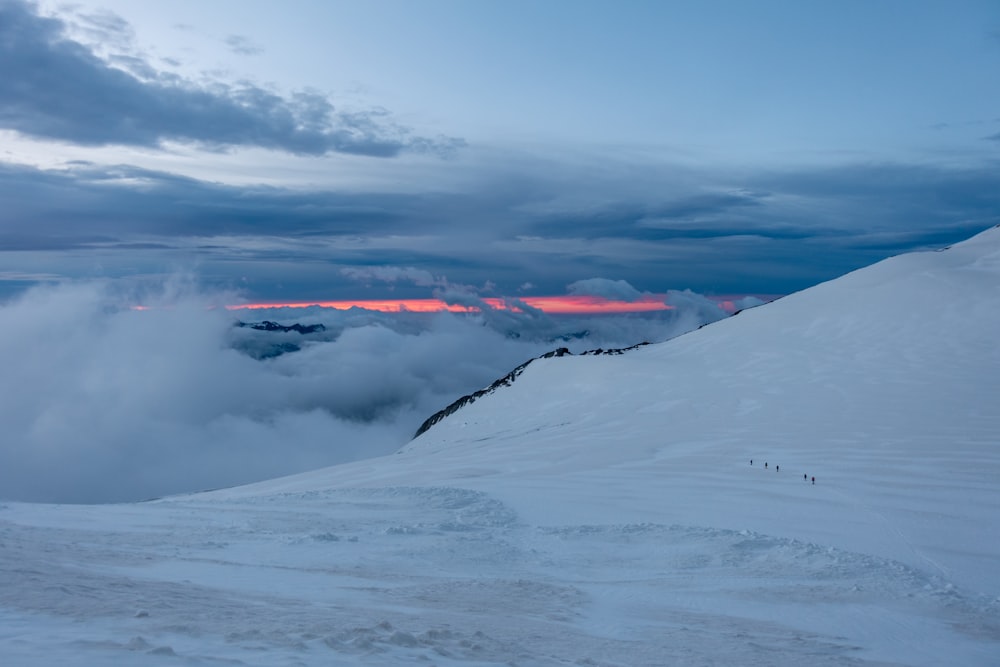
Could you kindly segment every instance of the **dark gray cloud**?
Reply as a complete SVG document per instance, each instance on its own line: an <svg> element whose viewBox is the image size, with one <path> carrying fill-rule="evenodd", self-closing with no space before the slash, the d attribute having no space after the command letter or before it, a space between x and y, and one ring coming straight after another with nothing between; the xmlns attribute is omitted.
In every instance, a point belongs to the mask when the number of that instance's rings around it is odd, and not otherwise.
<svg viewBox="0 0 1000 667"><path fill-rule="evenodd" d="M743 191L694 195L681 198L664 204L648 212L647 219L656 220L685 220L698 219L706 217L715 217L723 213L729 213L749 207L757 207L762 205L768 194Z"/></svg>
<svg viewBox="0 0 1000 667"><path fill-rule="evenodd" d="M555 216L540 222L537 228L541 233L554 233L560 229L576 227L582 235L591 238L611 237L653 241L663 241L679 239L706 239L747 235L776 239L800 239L816 235L820 230L808 226L796 225L777 216L774 204L768 201L773 195L763 192L723 192L705 194L685 195L659 202L639 202L613 203L600 208Z"/></svg>
<svg viewBox="0 0 1000 667"><path fill-rule="evenodd" d="M429 271L412 267L406 267L379 265L378 266L348 267L341 270L342 274L356 281L367 283L377 282L395 284L401 282L411 283L421 287L447 287L447 279L441 276L432 275Z"/></svg>
<svg viewBox="0 0 1000 667"><path fill-rule="evenodd" d="M388 158L406 151L448 154L465 144L458 138L416 136L383 109L344 111L335 109L327 96L314 92L299 92L287 98L248 82L232 83L217 81L209 87L160 73L136 55L113 56L109 63L85 46L67 36L66 25L59 19L40 16L35 5L17 0L0 2L0 60L5 66L0 82L0 127L36 137L87 145L123 144L155 147L166 141L193 143L216 148L252 146L305 155L320 155L336 152ZM91 16L91 27L118 35L128 27L106 15L102 22Z"/></svg>
<svg viewBox="0 0 1000 667"><path fill-rule="evenodd" d="M494 178L495 165L482 166L482 182L460 193L342 192L224 185L135 167L75 163L57 171L0 163L0 251L8 269L26 273L59 273L114 276L169 271L179 265L196 267L209 283L245 289L250 299L293 300L429 296L434 287L495 283L497 295L519 294L527 281L536 293L562 294L568 284L598 276L650 292L689 288L705 294L789 293L901 252L950 244L1000 222L999 165L963 169L889 164L746 174L702 173L693 192L662 194L654 187L638 194L600 173L567 184L540 173L523 176L532 182L524 193L503 176ZM567 205L562 200L574 192L601 191L600 204ZM544 204L560 202L553 213Z"/></svg>
<svg viewBox="0 0 1000 667"><path fill-rule="evenodd" d="M831 243L848 245L860 249L880 249L897 251L950 243L985 229L1000 220L1000 161L973 168L941 167L923 165L883 164L850 165L833 168L762 174L754 180L762 186L779 188L784 197L796 202L798 208L807 207L803 212L821 224Z"/></svg>
<svg viewBox="0 0 1000 667"><path fill-rule="evenodd" d="M267 187L236 187L122 165L111 167L77 163L64 170L45 170L0 163L0 194L9 204L0 222L0 237L18 236L24 239L79 236L79 229L86 228L91 236L100 233L105 240L123 240L140 235L155 235L167 238L190 236L277 234L291 237L318 234L378 233L389 229L399 215L411 209L416 213L428 206L419 196L400 197L322 192L304 193Z"/></svg>
<svg viewBox="0 0 1000 667"><path fill-rule="evenodd" d="M561 235L560 230L574 229L578 236L591 239L627 238L646 241L731 240L749 237L773 245L813 244L820 240L837 245L903 251L918 246L966 237L993 224L1000 216L1000 163L969 168L956 168L888 163L884 164L854 164L787 171L764 170L742 175L704 174L705 183L731 182L731 191L669 197L662 201L613 202L601 207L567 212L540 219L533 229L545 236Z"/></svg>

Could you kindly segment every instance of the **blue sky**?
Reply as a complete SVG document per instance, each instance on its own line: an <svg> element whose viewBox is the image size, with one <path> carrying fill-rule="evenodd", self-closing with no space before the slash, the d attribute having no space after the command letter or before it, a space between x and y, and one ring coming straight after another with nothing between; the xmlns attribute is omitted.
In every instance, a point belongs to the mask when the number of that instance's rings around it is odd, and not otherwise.
<svg viewBox="0 0 1000 667"><path fill-rule="evenodd" d="M612 285L623 279L641 293L689 289L706 294L786 294L896 253L952 243L1000 221L1000 5L994 1L912 2L383 2L87 1L75 3L0 1L0 298L39 282L85 278L154 282L180 270L251 301L426 297L444 284L486 296L566 293L568 284Z"/></svg>

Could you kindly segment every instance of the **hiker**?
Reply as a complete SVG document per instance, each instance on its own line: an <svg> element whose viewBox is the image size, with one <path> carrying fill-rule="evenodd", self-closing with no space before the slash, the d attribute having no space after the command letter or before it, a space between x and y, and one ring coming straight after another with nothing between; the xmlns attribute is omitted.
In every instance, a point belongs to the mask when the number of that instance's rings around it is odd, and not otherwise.
<svg viewBox="0 0 1000 667"><path fill-rule="evenodd" d="M812 483L814 486L815 482L815 478L813 475L812 479Z"/></svg>
<svg viewBox="0 0 1000 667"><path fill-rule="evenodd" d="M776 471L780 471L780 465L776 465Z"/></svg>
<svg viewBox="0 0 1000 667"><path fill-rule="evenodd" d="M808 475L806 474L804 474L804 480L808 481Z"/></svg>
<svg viewBox="0 0 1000 667"><path fill-rule="evenodd" d="M750 460L750 464L752 467L753 463L753 461L751 458Z"/></svg>
<svg viewBox="0 0 1000 667"><path fill-rule="evenodd" d="M764 466L766 469L767 465L767 461L764 461Z"/></svg>

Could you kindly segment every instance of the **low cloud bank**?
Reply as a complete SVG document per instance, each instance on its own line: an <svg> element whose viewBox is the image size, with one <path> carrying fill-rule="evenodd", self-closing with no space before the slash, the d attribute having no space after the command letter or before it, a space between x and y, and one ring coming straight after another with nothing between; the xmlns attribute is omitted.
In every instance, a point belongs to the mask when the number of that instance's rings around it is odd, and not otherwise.
<svg viewBox="0 0 1000 667"><path fill-rule="evenodd" d="M533 310L518 312L491 309L475 314L386 313L318 308L231 312L211 305L230 300L174 281L137 296L110 282L64 284L36 288L0 307L0 421L5 433L0 445L0 499L54 502L104 502L133 500L244 483L396 451L424 419L459 397L483 387L527 359L562 345L576 352L597 347L624 347L642 341L661 341L703 324L706 305L688 293L675 310L637 316L555 317ZM325 325L306 334L293 331L263 331L235 325L248 319ZM141 302L151 308L137 311L129 305Z"/></svg>

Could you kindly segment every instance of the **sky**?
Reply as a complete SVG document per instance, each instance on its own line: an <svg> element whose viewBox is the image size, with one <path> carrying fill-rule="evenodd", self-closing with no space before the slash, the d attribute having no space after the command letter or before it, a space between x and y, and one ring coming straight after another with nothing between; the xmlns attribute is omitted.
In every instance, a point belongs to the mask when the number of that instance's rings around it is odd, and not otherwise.
<svg viewBox="0 0 1000 667"><path fill-rule="evenodd" d="M11 298L33 285L84 279L158 284L181 272L241 303L436 298L518 298L584 294L613 298L688 290L709 295L784 295L900 252L952 243L1000 221L1000 6L991 0L947 2L511 2L188 2L85 1L68 3L0 0L0 298Z"/></svg>

